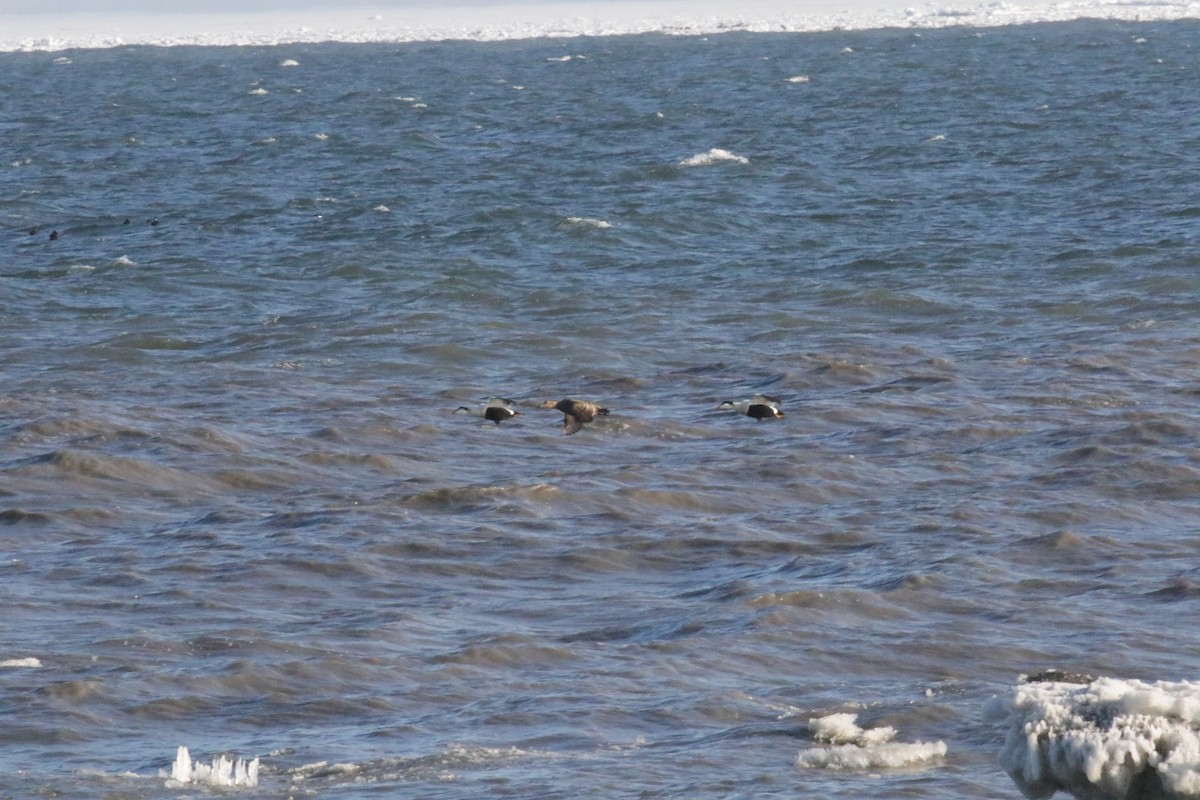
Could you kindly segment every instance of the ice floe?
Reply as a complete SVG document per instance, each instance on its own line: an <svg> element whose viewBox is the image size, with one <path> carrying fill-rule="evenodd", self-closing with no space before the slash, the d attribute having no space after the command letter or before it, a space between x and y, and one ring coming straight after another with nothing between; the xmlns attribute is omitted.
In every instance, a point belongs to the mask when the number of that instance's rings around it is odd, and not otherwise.
<svg viewBox="0 0 1200 800"><path fill-rule="evenodd" d="M1192 0L962 0L951 3L941 0L913 3L908 0L805 0L799 3L776 0L742 0L735 5L721 0L640 0L636 3L613 0L550 0L523 4L508 0L485 4L454 2L388 8L379 0L353 0L325 6L270 11L253 10L197 12L183 8L175 14L132 10L91 13L61 9L6 14L0 33L0 51L59 50L136 45L234 45L255 46L319 42L392 42L462 40L491 41L551 37L602 36L656 32L678 35L707 35L734 31L789 32L895 28L977 27L1094 18L1144 21L1189 18L1196 16Z"/></svg>
<svg viewBox="0 0 1200 800"><path fill-rule="evenodd" d="M694 155L681 161L680 166L687 167L704 166L726 161L741 164L748 164L750 159L720 148L713 148L708 151Z"/></svg>
<svg viewBox="0 0 1200 800"><path fill-rule="evenodd" d="M244 759L233 759L223 754L213 758L211 765L192 760L187 747L179 746L170 774L168 784L194 784L227 787L258 787L259 761L257 757L248 762Z"/></svg>
<svg viewBox="0 0 1200 800"><path fill-rule="evenodd" d="M39 668L43 665L38 658L28 657L30 658L23 658L9 659L0 661L0 668Z"/></svg>
<svg viewBox="0 0 1200 800"><path fill-rule="evenodd" d="M894 769L920 767L940 759L948 752L945 742L893 742L897 732L891 727L864 729L857 724L857 716L848 712L808 720L814 740L827 746L810 748L800 752L796 761L798 767L849 770Z"/></svg>
<svg viewBox="0 0 1200 800"><path fill-rule="evenodd" d="M1028 798L1049 798L1060 789L1084 800L1127 800L1200 798L1200 682L1124 680L1048 672L1027 679L1007 695L992 698L984 707L984 720L1005 727L1005 740L998 761Z"/></svg>

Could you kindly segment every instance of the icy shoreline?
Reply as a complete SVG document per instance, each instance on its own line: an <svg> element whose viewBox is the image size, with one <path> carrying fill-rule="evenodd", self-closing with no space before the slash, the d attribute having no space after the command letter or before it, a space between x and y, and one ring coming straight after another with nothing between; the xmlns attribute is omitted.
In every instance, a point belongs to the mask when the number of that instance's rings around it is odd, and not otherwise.
<svg viewBox="0 0 1200 800"><path fill-rule="evenodd" d="M812 32L838 29L980 27L1088 18L1143 21L1200 17L1200 2L1171 1L1132 3L1107 0L1028 0L983 2L946 0L913 4L900 0L802 0L793 4L774 0L749 0L739 4L689 3L678 0L593 0L576 4L558 1L537 4L453 5L399 9L364 6L327 10L226 13L80 13L64 14L34 13L5 15L0 36L0 51L55 51L79 48L105 48L129 45L182 45L227 46L325 42L374 43L451 40L493 41L545 37L601 36L655 32L686 35L712 34L737 30L760 32Z"/></svg>

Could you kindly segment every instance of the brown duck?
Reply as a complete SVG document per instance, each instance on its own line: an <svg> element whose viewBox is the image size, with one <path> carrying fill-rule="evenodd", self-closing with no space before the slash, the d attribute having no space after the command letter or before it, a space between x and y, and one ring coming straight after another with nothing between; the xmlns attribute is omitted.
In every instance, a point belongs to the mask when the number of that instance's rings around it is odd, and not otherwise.
<svg viewBox="0 0 1200 800"><path fill-rule="evenodd" d="M609 414L609 410L588 401L567 398L557 401L548 400L541 404L540 408L552 408L564 413L564 435L570 435L579 431L585 423L591 422L596 416Z"/></svg>

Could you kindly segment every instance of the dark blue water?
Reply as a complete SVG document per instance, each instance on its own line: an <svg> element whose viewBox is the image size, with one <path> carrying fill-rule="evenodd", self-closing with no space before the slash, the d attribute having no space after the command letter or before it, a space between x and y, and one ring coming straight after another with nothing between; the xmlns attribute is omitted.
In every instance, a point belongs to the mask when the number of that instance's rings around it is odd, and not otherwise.
<svg viewBox="0 0 1200 800"><path fill-rule="evenodd" d="M1019 797L995 759L1003 736L979 720L986 699L1046 666L1149 680L1193 679L1200 639L1189 620L1197 602L1200 255L1200 130L1194 109L1200 24L1080 22L987 29L585 38L496 43L141 48L0 54L0 633L0 796L176 797L164 777L177 749L262 758L259 797ZM870 770L797 767L814 742L809 720L846 711L901 742L945 742L945 757ZM612 412L566 438L560 414L536 406L565 396L592 399ZM761 392L780 398L786 416L762 423L714 407ZM500 426L450 412L497 395L515 400L522 415Z"/></svg>

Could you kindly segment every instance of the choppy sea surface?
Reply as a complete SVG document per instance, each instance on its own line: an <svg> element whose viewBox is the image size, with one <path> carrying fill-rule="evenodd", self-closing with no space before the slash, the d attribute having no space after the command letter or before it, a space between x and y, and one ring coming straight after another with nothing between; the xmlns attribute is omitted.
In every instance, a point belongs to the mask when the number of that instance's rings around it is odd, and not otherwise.
<svg viewBox="0 0 1200 800"><path fill-rule="evenodd" d="M168 781L176 749L260 759L259 787L225 790L263 797L582 798L1019 798L996 759L1003 736L980 718L983 705L1026 673L1051 667L1151 681L1197 678L1200 589L1200 123L1195 110L1200 23L1083 21L997 28L255 47L139 47L0 55L0 797L166 798L218 792ZM845 712L905 743L945 743L945 756L892 765L822 758L818 719ZM594 399L612 412L570 437L544 399ZM714 407L762 392L780 398L786 416L764 423ZM501 426L451 412L498 394L524 413Z"/></svg>

